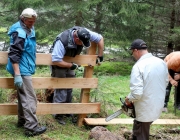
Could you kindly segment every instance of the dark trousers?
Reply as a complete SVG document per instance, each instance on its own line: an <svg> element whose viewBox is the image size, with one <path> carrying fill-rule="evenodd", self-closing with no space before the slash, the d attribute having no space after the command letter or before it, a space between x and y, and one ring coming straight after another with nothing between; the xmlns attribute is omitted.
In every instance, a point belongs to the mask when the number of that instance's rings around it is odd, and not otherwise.
<svg viewBox="0 0 180 140"><path fill-rule="evenodd" d="M136 120L134 120L133 127L133 140L149 140L150 124L151 126L152 122L140 122Z"/></svg>
<svg viewBox="0 0 180 140"><path fill-rule="evenodd" d="M166 88L165 104L164 107L167 107L168 106L169 98L172 86L170 82L169 82L167 87ZM176 102L177 107L180 103L180 83L178 83L176 97L176 101L173 102ZM169 70L169 74L170 74L173 79L176 72L172 70Z"/></svg>
<svg viewBox="0 0 180 140"><path fill-rule="evenodd" d="M18 97L18 123L20 123L24 124L24 128L31 130L38 126L38 122L36 114L37 102L36 95L33 88L32 81L32 77L30 76L22 76L23 82L23 84L21 88L17 89Z"/></svg>
<svg viewBox="0 0 180 140"><path fill-rule="evenodd" d="M71 89L55 89L54 92L53 103L71 103L72 101L72 91L74 91L70 88ZM75 71L73 70L71 70L67 68L62 68L55 66L52 67L52 72L51 76L53 77L62 78L74 78L75 76Z"/></svg>

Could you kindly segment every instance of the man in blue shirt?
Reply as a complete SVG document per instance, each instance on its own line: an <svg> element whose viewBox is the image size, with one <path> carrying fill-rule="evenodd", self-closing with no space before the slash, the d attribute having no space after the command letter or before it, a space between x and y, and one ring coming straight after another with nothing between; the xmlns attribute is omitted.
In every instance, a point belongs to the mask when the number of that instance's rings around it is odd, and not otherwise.
<svg viewBox="0 0 180 140"><path fill-rule="evenodd" d="M53 77L66 78L75 77L75 73L74 70L78 68L78 65L74 63L70 63L63 60L64 56L75 57L75 56L80 54L81 53L83 48L89 48L90 46L90 42L94 42L97 43L98 47L98 57L96 61L96 63L100 63L103 61L103 57L104 41L102 35L99 34L95 32L89 30L89 29L77 26L75 26L59 34L54 42L52 48L51 46L50 52L52 55L52 61L54 65L52 67L52 72L51 76ZM72 89L55 89L54 93L53 102L56 103L71 103L72 99ZM63 119L63 115L59 114L55 114L55 119L57 119L59 123L64 125L65 123Z"/></svg>
<svg viewBox="0 0 180 140"><path fill-rule="evenodd" d="M7 71L13 75L14 77L14 83L17 89L18 99L18 121L17 126L20 127L24 127L25 129L25 135L28 136L32 136L41 134L45 132L46 131L46 127L40 127L38 124L36 113L37 102L36 95L33 88L31 75L35 73L36 50L36 42L34 26L37 16L36 12L32 9L30 8L25 8L20 16L20 20L11 26L9 32L8 30L8 34L10 37L10 50L8 54L8 56Z"/></svg>

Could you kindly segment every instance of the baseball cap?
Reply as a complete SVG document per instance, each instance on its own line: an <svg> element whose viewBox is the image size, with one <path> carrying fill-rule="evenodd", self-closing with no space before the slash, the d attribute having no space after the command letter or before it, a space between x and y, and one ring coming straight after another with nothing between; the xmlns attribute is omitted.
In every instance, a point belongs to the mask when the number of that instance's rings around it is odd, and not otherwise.
<svg viewBox="0 0 180 140"><path fill-rule="evenodd" d="M82 42L85 47L90 47L90 33L84 28L80 28L79 30L78 28L77 35L78 37Z"/></svg>
<svg viewBox="0 0 180 140"><path fill-rule="evenodd" d="M130 48L129 49L129 50L136 49L143 49L147 48L147 46L145 42L141 39L137 39L133 41Z"/></svg>
<svg viewBox="0 0 180 140"><path fill-rule="evenodd" d="M24 17L29 18L36 17L37 19L37 15L36 11L31 8L27 8L23 10L20 16L20 17Z"/></svg>

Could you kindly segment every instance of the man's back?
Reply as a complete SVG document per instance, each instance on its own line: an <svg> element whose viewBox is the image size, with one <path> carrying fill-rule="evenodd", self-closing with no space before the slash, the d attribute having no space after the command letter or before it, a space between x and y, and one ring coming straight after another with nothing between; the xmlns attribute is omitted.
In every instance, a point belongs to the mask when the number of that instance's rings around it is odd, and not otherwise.
<svg viewBox="0 0 180 140"><path fill-rule="evenodd" d="M153 56L149 53L147 53L140 58L134 66L132 72L131 82L131 86L129 86L133 88L136 84L137 87L136 90L132 90L132 94L135 95L138 100L138 101L134 103L136 109L137 119L139 121L148 122L153 121L159 117L164 104L165 92L166 86L168 82L168 72L167 67L163 60L160 59Z"/></svg>

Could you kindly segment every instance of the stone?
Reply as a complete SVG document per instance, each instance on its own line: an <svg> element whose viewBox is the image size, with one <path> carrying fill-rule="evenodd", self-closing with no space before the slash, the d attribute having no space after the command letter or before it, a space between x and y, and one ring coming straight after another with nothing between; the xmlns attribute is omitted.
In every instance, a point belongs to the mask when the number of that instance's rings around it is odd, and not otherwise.
<svg viewBox="0 0 180 140"><path fill-rule="evenodd" d="M89 140L93 139L94 140L125 140L123 139L122 139L109 131L109 130L101 126L97 126L93 128L90 132L89 136Z"/></svg>

